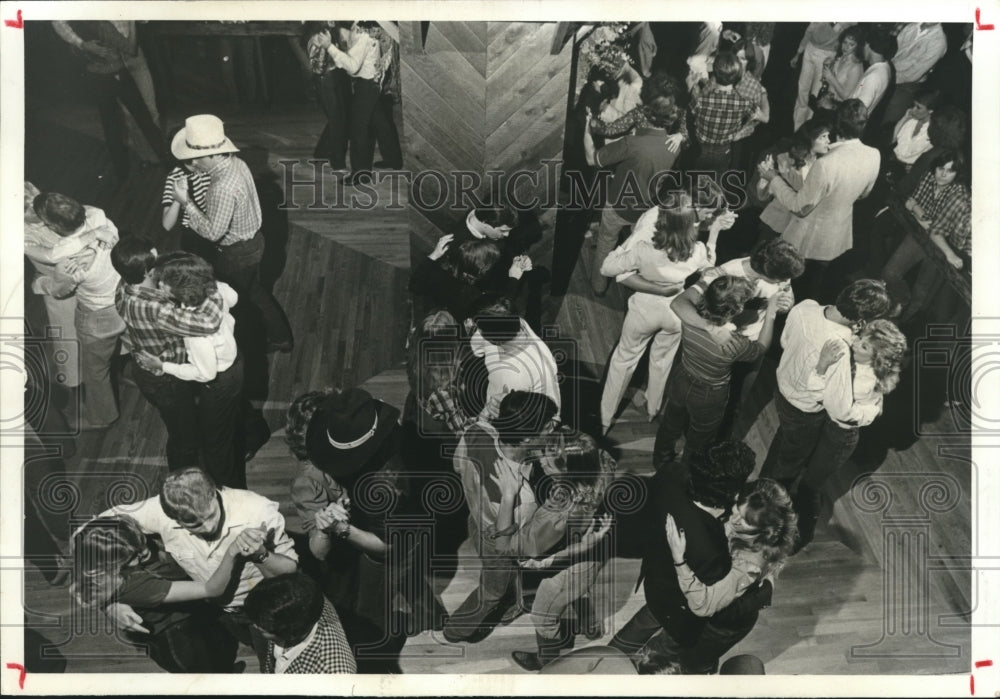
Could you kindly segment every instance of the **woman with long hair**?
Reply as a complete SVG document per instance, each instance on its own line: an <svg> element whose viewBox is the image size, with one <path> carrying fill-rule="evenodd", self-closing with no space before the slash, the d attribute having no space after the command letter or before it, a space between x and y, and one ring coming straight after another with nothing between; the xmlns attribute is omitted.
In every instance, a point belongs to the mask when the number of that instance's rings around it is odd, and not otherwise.
<svg viewBox="0 0 1000 699"><path fill-rule="evenodd" d="M672 515L667 515L665 525L667 537L677 574L678 582L692 613L701 617L710 616L729 605L753 584L766 579L774 580L784 566L795 545L798 536L797 517L788 493L777 481L762 478L744 485L725 527L732 559L732 567L726 576L712 585L707 585L698 579L685 560L686 538L684 532L677 527Z"/></svg>
<svg viewBox="0 0 1000 699"><path fill-rule="evenodd" d="M236 538L220 558L219 566L207 582L192 582L170 555L145 536L136 521L126 515L93 518L74 533L71 543L75 579L69 590L75 601L86 609L99 610L111 602L131 605L140 616L149 634L134 637L148 642L150 656L164 671L180 673L232 673L237 647L236 639L224 629L217 619L221 609L203 601L224 596L230 584L239 578L237 571L243 564L244 539Z"/></svg>
<svg viewBox="0 0 1000 699"><path fill-rule="evenodd" d="M860 25L854 25L841 32L838 42L838 48L835 56L824 60L822 71L822 81L820 90L812 105L814 116L820 116L825 112L827 116L832 116L838 103L849 98L857 87L865 70L864 61L864 34Z"/></svg>
<svg viewBox="0 0 1000 699"><path fill-rule="evenodd" d="M808 172L816 161L830 151L830 125L826 120L814 118L806 122L792 138L777 144L776 154L765 155L758 167L758 173L774 164L780 176L796 191L801 190ZM788 208L770 194L767 180L761 177L757 177L755 192L759 201L768 202L760 218L760 237L765 240L781 236L791 219L792 215Z"/></svg>
<svg viewBox="0 0 1000 699"><path fill-rule="evenodd" d="M681 323L671 309L669 300L684 290L686 279L700 270L713 266L715 261L715 247L719 232L726 223L725 217L718 217L712 221L707 243L698 242L698 217L689 195L682 192L670 192L665 199L670 205L658 208L651 239L634 234L623 244L609 254L600 270L603 276L618 276L619 281L636 275L644 283L647 291L639 291L630 297L619 343L611 356L600 408L602 429L609 430L620 402L637 364L649 343L654 342L650 352L646 407L651 421L659 411L667 378L679 343ZM636 225L637 232L643 228L641 219Z"/></svg>

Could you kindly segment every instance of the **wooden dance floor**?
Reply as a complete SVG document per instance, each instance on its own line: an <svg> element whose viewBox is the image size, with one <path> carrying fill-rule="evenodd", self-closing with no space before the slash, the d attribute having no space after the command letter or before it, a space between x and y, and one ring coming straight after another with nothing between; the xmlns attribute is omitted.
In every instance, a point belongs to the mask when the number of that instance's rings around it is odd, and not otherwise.
<svg viewBox="0 0 1000 699"><path fill-rule="evenodd" d="M731 652L757 654L770 674L932 674L970 671L970 614L976 603L968 569L971 489L976 480L967 437L922 436L903 451L890 450L880 466L848 465L829 489L834 509L822 520L816 541L791 560L775 585L773 606L762 611L756 629ZM292 531L300 529L288 497L298 466L283 442L285 409L304 390L357 384L400 408L407 394L403 347L410 316L406 288L410 262L408 212L380 207L370 211L299 209L280 211L270 202L279 240L269 240L268 273L277 279L273 291L288 314L297 339L293 353L270 355L269 396L263 411L274 434L248 466L249 488L279 502ZM28 116L27 176L43 189L58 189L104 209L123 232L159 232L159 201L165 169L141 171L122 187L113 187L96 117L82 113L42 112ZM76 492L72 516L84 519L106 507L110 498L142 498L155 494L166 470L163 423L133 385L120 386L121 418L109 431L81 435L68 466ZM30 640L46 648L50 663L65 662L65 672L155 672L159 669L100 620L87 619L71 602L65 587L50 587L34 565L24 566L24 605ZM624 305L617 289L596 300L589 291L590 241L585 241L565 297L546 300L547 321L576 343L578 400L596 400L603 367L620 331ZM309 158L322 122L315 104L256 113L222 114L229 135L259 173L274 172L270 190L278 203L286 195L278 160ZM475 644L451 644L429 631L408 639L400 665L406 673L523 673L509 657L512 650L534 648L534 632L526 616ZM615 558L605 569L594 594L605 614L606 642L642 603L642 592L634 593L639 561ZM649 472L655 430L631 404L610 435L622 471ZM454 610L478 581L477 557L465 554L453 579L439 583L446 608ZM773 407L768 405L746 438L761 462L777 424ZM948 410L921 428L926 435L955 433ZM33 329L44 325L37 298L28 296L26 310ZM243 648L248 673L258 672L254 658ZM875 471L867 483L851 484L864 471Z"/></svg>

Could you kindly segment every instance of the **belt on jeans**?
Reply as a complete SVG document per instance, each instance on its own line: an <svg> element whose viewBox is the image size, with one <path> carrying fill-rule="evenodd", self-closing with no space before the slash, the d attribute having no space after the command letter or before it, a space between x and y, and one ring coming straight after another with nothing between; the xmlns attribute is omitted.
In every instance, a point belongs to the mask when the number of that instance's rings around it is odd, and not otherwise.
<svg viewBox="0 0 1000 699"><path fill-rule="evenodd" d="M224 250L231 247L242 244L253 242L260 234L260 230L258 230L251 237L231 243L227 244L223 244L220 242L215 243L215 247L219 250Z"/></svg>

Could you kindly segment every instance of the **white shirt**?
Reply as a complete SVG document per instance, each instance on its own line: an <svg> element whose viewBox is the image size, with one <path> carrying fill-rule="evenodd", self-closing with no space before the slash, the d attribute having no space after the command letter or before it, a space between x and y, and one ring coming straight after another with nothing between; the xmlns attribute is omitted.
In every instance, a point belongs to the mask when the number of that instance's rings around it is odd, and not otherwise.
<svg viewBox="0 0 1000 699"><path fill-rule="evenodd" d="M376 39L365 33L359 33L354 43L346 53L333 46L335 50L330 52L337 67L345 69L351 76L371 80L375 79L377 72L377 64L380 57L379 45Z"/></svg>
<svg viewBox="0 0 1000 699"><path fill-rule="evenodd" d="M81 227L65 239L66 243L57 245L52 251L55 255L50 255L51 262L47 264L32 258L32 253L36 249L26 248L26 252L42 276L36 278L32 289L39 294L50 294L52 280L48 276L56 263L70 257L80 257L93 255L93 259L79 284L75 287L74 294L78 303L89 310L100 310L114 305L115 292L121 277L111 263L110 249L94 243L84 248L80 248L72 242L91 231L96 233L98 240L104 241L113 246L119 239L117 228L106 216L102 210L91 206L84 206L85 214L85 222Z"/></svg>
<svg viewBox="0 0 1000 699"><path fill-rule="evenodd" d="M643 213L632 227L632 231L628 237L614 252L628 252L633 250L641 244L646 243L652 246L658 216L659 208L655 206ZM693 266L684 278L698 270L714 263L715 257L715 250L699 242L695 248L695 252L689 260L682 263L675 263L682 265L691 262ZM620 283L624 280L639 273L638 269L629 269L615 275L615 280ZM650 281L660 281L655 278Z"/></svg>
<svg viewBox="0 0 1000 699"><path fill-rule="evenodd" d="M891 76L891 71L887 62L881 62L873 65L863 74L860 81L850 97L861 100L868 110L870 116L888 88Z"/></svg>
<svg viewBox="0 0 1000 699"><path fill-rule="evenodd" d="M312 628L306 638L300 643L286 649L279 646L275 643L273 650L275 662L274 669L274 674L283 674L289 666L305 649L313 640L316 634L319 623L318 621Z"/></svg>
<svg viewBox="0 0 1000 699"><path fill-rule="evenodd" d="M928 133L930 119L926 120L916 128L918 121L905 115L896 135L896 145L893 152L900 162L911 165L924 153L932 148Z"/></svg>
<svg viewBox="0 0 1000 699"><path fill-rule="evenodd" d="M854 406L859 408L856 426L868 426L881 414L883 403L883 394L877 389L878 381L871 364L856 363L852 385ZM824 376L818 374L814 371L809 380L812 386L822 389L825 381ZM846 428L853 425L831 417L835 423Z"/></svg>
<svg viewBox="0 0 1000 699"><path fill-rule="evenodd" d="M130 515L145 534L159 534L166 549L193 581L207 582L220 564L228 548L245 528L258 528L263 524L268 529L274 528L274 552L298 561L291 538L285 533L285 521L279 510L279 504L250 491L221 487L219 491L224 512L224 522L219 538L214 541L208 541L186 530L164 513L158 495L135 504L121 505L104 512L101 516ZM264 577L255 564L249 563L243 567L234 596L224 607L227 611L236 611L243 606L246 596Z"/></svg>
<svg viewBox="0 0 1000 699"><path fill-rule="evenodd" d="M827 370L822 384L815 381L815 366L822 348L828 339L839 339L849 346L852 334L850 328L828 320L825 316L826 307L808 298L790 310L781 339L783 350L777 371L778 387L783 397L796 408L808 413L816 413L825 409L832 419L843 425L869 424L881 410L881 404L876 410L872 405L855 405L848 346L841 358Z"/></svg>
<svg viewBox="0 0 1000 699"><path fill-rule="evenodd" d="M554 401L557 409L556 416L558 420L561 401L558 383L558 371L555 360L550 349L531 329L522 318L520 332L513 340L501 347L486 341L478 330L470 337L470 345L474 355L483 357L488 371L488 383L485 405L480 416L490 421L498 415L500 402L507 393L517 390L544 394Z"/></svg>
<svg viewBox="0 0 1000 699"><path fill-rule="evenodd" d="M228 370L236 359L238 351L234 335L235 321L228 310L237 303L238 295L227 283L216 282L222 298L224 315L219 329L210 335L194 337L184 337L184 343L189 362L185 364L163 362L163 372L187 381L207 382L214 380L217 374Z"/></svg>

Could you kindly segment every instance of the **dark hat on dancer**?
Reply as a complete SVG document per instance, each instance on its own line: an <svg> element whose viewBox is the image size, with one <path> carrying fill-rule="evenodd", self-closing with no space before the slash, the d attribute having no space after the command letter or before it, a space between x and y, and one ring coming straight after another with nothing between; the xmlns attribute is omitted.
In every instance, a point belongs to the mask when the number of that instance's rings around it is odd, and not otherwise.
<svg viewBox="0 0 1000 699"><path fill-rule="evenodd" d="M350 388L331 395L315 410L307 430L306 445L309 458L316 467L336 478L353 476L364 468L391 434L399 417L399 412L396 408L374 398L361 388Z"/></svg>

